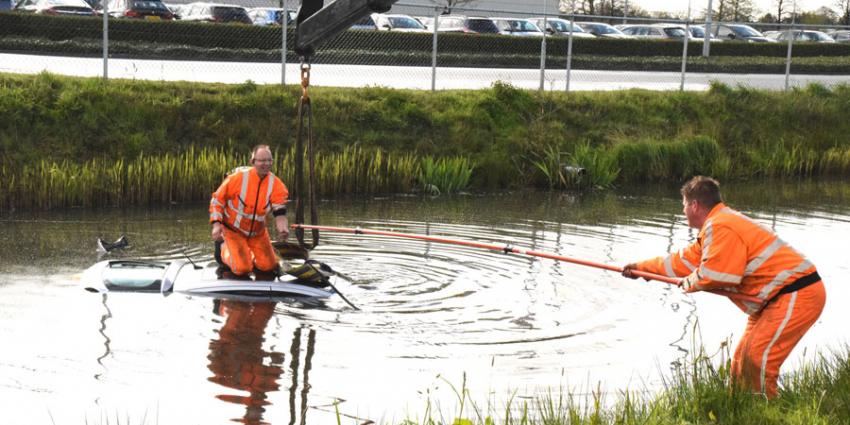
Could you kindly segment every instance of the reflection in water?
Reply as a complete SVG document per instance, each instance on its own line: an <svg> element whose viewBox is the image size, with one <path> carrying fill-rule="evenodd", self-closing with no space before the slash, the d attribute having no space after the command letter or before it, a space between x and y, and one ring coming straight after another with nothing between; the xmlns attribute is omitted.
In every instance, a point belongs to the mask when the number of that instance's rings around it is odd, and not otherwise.
<svg viewBox="0 0 850 425"><path fill-rule="evenodd" d="M106 312L100 317L100 327L98 331L103 337L104 341L104 353L96 359L98 364L105 368L102 360L111 355L111 350L110 346L111 340L106 333L106 320L112 317L112 313L107 304L108 294L104 293L102 296L102 304ZM93 377L97 380L101 379L102 373L96 373Z"/></svg>
<svg viewBox="0 0 850 425"><path fill-rule="evenodd" d="M216 313L227 318L218 333L218 338L210 340L209 369L213 374L209 380L225 387L247 392L247 395L224 394L215 395L220 400L245 406L245 414L240 418L234 418L230 421L248 424L266 424L263 418L267 406L272 404L267 393L280 390L279 381L284 372L285 354L277 351L266 351L263 347L265 330L275 311L275 302L250 302L223 300L215 300L214 309ZM302 328L295 328L290 350L290 368L292 379L289 396L290 424L296 424L296 418L300 416L300 424L306 423L308 393L310 389L308 377L312 362L315 344L315 330L309 329L301 390L300 411L296 412L296 398L299 380L301 341Z"/></svg>

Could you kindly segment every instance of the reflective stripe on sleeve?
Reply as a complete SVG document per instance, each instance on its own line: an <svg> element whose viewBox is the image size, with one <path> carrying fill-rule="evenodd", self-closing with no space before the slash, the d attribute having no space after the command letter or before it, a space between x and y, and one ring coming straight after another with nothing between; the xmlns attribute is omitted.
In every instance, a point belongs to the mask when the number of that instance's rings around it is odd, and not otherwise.
<svg viewBox="0 0 850 425"><path fill-rule="evenodd" d="M673 254L670 254L664 259L663 263L666 276L672 277L676 277L672 265L672 260Z"/></svg>
<svg viewBox="0 0 850 425"><path fill-rule="evenodd" d="M217 220L221 220L223 219L223 215L221 213L217 212L210 214L210 220L212 221Z"/></svg>
<svg viewBox="0 0 850 425"><path fill-rule="evenodd" d="M738 284L743 280L743 276L722 272L715 271L707 268L704 264L700 266L700 274L704 277L708 278L714 281L729 283Z"/></svg>
<svg viewBox="0 0 850 425"><path fill-rule="evenodd" d="M748 276L754 272L775 253L781 248L786 245L780 238L776 237L774 241L745 266L744 276Z"/></svg>
<svg viewBox="0 0 850 425"><path fill-rule="evenodd" d="M680 249L678 253L680 259L685 267L691 272L696 269L696 266L695 266L686 259L684 253L684 249Z"/></svg>

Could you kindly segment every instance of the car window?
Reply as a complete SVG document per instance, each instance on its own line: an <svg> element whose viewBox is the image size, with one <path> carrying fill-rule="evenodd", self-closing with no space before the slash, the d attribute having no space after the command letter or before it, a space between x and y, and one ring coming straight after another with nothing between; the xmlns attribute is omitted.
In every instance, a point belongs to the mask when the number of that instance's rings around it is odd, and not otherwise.
<svg viewBox="0 0 850 425"><path fill-rule="evenodd" d="M388 17L387 20L389 23L391 28L410 29L422 29L425 27L423 25L414 19L409 17Z"/></svg>
<svg viewBox="0 0 850 425"><path fill-rule="evenodd" d="M469 30L481 33L498 33L499 31L498 27L491 20L485 19L468 19L468 26Z"/></svg>
<svg viewBox="0 0 850 425"><path fill-rule="evenodd" d="M748 26L744 25L736 25L731 28L740 36L745 37L758 37L763 36L759 32Z"/></svg>
<svg viewBox="0 0 850 425"><path fill-rule="evenodd" d="M667 35L667 36L677 38L683 38L685 37L685 33L684 29L678 28L665 28L664 31Z"/></svg>
<svg viewBox="0 0 850 425"><path fill-rule="evenodd" d="M691 30L691 34L695 37L701 38L705 37L705 32L702 28L698 27L691 27L690 30Z"/></svg>
<svg viewBox="0 0 850 425"><path fill-rule="evenodd" d="M133 1L133 8L138 9L159 10L163 11L167 10L166 6L160 1L142 0L144 1Z"/></svg>

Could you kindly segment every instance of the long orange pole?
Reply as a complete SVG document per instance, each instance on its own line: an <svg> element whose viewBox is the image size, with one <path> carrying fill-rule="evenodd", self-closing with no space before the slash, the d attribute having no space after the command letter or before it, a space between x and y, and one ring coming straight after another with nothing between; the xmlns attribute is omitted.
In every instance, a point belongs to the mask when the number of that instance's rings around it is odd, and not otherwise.
<svg viewBox="0 0 850 425"><path fill-rule="evenodd" d="M425 235L357 228L351 228L297 224L291 224L292 228L302 228L306 230L314 229L333 232L359 234L387 236L422 240L478 248L507 253L513 253L556 260L622 273L623 268L616 266L539 251L527 250L506 245L491 244L433 236ZM635 276L676 285L680 285L680 279L642 271L632 271ZM754 296L719 290L710 290L709 292L736 300L757 303L761 304L762 300Z"/></svg>

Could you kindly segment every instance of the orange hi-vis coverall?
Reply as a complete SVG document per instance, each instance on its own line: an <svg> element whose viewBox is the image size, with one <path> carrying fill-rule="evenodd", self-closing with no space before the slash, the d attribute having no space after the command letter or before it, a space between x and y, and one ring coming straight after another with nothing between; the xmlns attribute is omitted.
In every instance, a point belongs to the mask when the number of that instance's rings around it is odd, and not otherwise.
<svg viewBox="0 0 850 425"><path fill-rule="evenodd" d="M275 216L286 214L286 204L288 197L288 190L282 181L271 172L261 178L253 167L242 167L226 177L224 181L212 195L209 209L211 222L222 222L224 241L221 254L222 260L234 274L243 276L249 274L255 266L259 271L270 272L277 269L277 261L268 234L265 221L268 212L272 211Z"/></svg>
<svg viewBox="0 0 850 425"><path fill-rule="evenodd" d="M690 287L688 291L719 289L758 297L762 303L732 301L749 315L748 323L732 359L732 377L734 382L773 399L777 393L777 382L780 367L795 346L820 315L824 307L826 296L824 286L813 264L768 229L720 202L710 211L700 231L696 242L678 252L637 263L638 270L674 277L685 277L684 287Z"/></svg>

